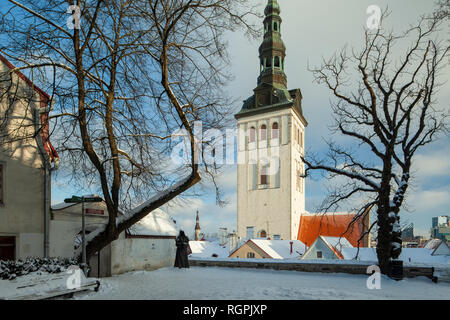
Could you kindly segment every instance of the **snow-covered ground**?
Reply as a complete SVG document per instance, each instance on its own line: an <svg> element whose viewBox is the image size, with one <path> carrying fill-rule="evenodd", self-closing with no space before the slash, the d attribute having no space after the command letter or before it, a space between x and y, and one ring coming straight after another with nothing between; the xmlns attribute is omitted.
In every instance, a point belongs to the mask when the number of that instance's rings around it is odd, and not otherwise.
<svg viewBox="0 0 450 320"><path fill-rule="evenodd" d="M108 278L101 279L100 292L85 293L76 295L73 299L122 299L143 300L147 299L188 300L259 300L270 299L276 300L327 299L404 299L408 300L419 299L450 299L450 283L434 283L429 279L422 277L397 281L381 276L381 289L368 289L366 283L369 276L361 275L314 273L308 273L293 271L285 271L250 269L242 269L211 267L192 267L188 269L165 268L150 272L144 271L134 272Z"/></svg>

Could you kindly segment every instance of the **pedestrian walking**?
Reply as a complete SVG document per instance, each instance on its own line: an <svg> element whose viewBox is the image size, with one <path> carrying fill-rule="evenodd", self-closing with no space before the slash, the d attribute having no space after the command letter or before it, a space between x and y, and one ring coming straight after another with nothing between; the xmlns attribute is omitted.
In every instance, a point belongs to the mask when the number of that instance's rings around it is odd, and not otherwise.
<svg viewBox="0 0 450 320"><path fill-rule="evenodd" d="M174 267L183 268L189 268L188 256L189 244L189 239L185 234L183 230L180 230L180 232L176 239L176 246L177 248L176 253L176 257Z"/></svg>

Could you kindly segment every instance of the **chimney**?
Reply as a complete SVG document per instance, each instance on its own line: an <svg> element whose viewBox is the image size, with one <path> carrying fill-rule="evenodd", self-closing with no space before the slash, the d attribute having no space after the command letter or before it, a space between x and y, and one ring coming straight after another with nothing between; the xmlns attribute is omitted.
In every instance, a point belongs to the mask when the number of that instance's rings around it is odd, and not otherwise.
<svg viewBox="0 0 450 320"><path fill-rule="evenodd" d="M290 253L292 256L293 250L293 241L290 241Z"/></svg>

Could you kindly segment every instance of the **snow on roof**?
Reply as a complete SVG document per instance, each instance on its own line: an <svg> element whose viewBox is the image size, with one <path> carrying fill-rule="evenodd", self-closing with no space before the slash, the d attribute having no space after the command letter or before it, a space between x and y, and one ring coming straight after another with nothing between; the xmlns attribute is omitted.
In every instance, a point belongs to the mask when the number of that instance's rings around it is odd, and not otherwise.
<svg viewBox="0 0 450 320"><path fill-rule="evenodd" d="M439 245L433 250L431 254L434 256L437 255L450 255L450 248L446 242L445 241L441 241Z"/></svg>
<svg viewBox="0 0 450 320"><path fill-rule="evenodd" d="M55 204L51 206L51 209L54 210L60 210L76 205L76 203L67 203L63 202L61 203Z"/></svg>
<svg viewBox="0 0 450 320"><path fill-rule="evenodd" d="M435 249L440 245L442 240L440 239L432 239L428 241L424 247L424 248L431 249Z"/></svg>
<svg viewBox="0 0 450 320"><path fill-rule="evenodd" d="M305 244L298 240L275 240L255 239L251 239L251 241L257 245L261 249L269 255L274 259L282 259L297 258L305 252L306 248ZM293 254L290 253L290 242L293 242Z"/></svg>
<svg viewBox="0 0 450 320"><path fill-rule="evenodd" d="M154 236L155 235L173 236L177 236L178 232L176 227L173 221L167 213L160 209L155 209L144 218L138 222L128 229L130 235Z"/></svg>
<svg viewBox="0 0 450 320"><path fill-rule="evenodd" d="M192 253L189 257L196 258L209 258L217 255L218 258L226 258L229 254L228 250L226 246L222 246L216 241L189 241L189 245L191 249Z"/></svg>
<svg viewBox="0 0 450 320"><path fill-rule="evenodd" d="M340 251L343 249L341 248L353 248L353 247L348 240L344 237L334 237L324 236L320 236L327 244Z"/></svg>

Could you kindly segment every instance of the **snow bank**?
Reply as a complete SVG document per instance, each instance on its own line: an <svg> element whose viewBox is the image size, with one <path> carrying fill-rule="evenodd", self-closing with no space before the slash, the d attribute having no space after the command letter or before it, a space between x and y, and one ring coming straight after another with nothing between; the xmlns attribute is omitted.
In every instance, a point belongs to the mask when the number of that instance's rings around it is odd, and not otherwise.
<svg viewBox="0 0 450 320"><path fill-rule="evenodd" d="M150 272L133 272L110 278L103 279L100 288L100 292L75 296L76 299L87 299L112 300L116 299L145 300L157 300L161 299L178 300L311 300L323 299L344 300L392 300L399 299L403 300L446 299L450 296L450 285L446 283L434 283L430 280L422 277L397 281L381 276L381 290L368 290L367 285L368 276L364 275L309 273L294 271L285 271L210 267L206 268L198 267L193 267L188 269L165 268Z"/></svg>

